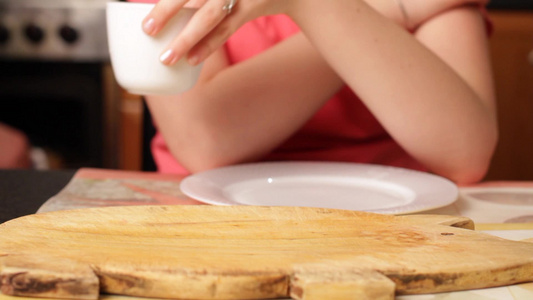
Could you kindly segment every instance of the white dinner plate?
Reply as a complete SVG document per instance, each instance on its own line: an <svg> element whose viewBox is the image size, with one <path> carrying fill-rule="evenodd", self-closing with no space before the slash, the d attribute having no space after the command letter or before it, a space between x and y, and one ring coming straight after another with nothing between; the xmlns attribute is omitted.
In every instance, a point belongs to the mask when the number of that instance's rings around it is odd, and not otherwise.
<svg viewBox="0 0 533 300"><path fill-rule="evenodd" d="M458 198L458 188L454 183L444 178L427 173L400 168L366 164L319 162L268 162L262 163L247 164L224 167L194 174L185 178L180 185L182 192L191 197L205 203L217 205L297 206L330 208L363 211L387 214L400 214L417 212L442 207L452 203Z"/></svg>

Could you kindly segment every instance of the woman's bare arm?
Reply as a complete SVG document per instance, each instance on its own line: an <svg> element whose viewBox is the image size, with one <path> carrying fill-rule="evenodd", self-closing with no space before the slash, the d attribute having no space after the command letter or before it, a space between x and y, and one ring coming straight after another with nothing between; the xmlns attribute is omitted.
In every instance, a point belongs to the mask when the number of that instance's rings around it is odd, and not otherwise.
<svg viewBox="0 0 533 300"><path fill-rule="evenodd" d="M232 67L226 68L224 52L220 51L206 61L204 73L200 82L190 91L178 96L147 96L149 107L172 153L187 169L194 172L256 159L271 151L296 131L343 85L342 81L309 43L301 33L267 51Z"/></svg>
<svg viewBox="0 0 533 300"><path fill-rule="evenodd" d="M353 88L399 143L409 152L434 172L460 182L478 181L485 174L497 137L493 91L483 22L476 9L464 6L454 7L418 25L414 37L362 1L352 0L321 1L313 0L302 1L279 0L294 4L287 12L301 26L316 48L309 44L303 36L299 35L243 63L227 68L222 55L218 54L210 59L204 80L188 93L161 101L152 96L148 102L174 156L192 172L255 159L272 150L293 133L341 86L341 81L331 67Z"/></svg>
<svg viewBox="0 0 533 300"><path fill-rule="evenodd" d="M361 98L396 140L412 155L434 172L460 182L473 182L481 179L487 170L497 139L497 127L492 80L486 40L485 25L476 7L462 6L445 12L428 21L419 28L415 39L403 30L383 20L383 16L368 6L364 1L348 0L338 0L331 2L308 0L304 3L296 2L290 13L322 55L334 69ZM309 16L323 15L321 23L313 22Z"/></svg>

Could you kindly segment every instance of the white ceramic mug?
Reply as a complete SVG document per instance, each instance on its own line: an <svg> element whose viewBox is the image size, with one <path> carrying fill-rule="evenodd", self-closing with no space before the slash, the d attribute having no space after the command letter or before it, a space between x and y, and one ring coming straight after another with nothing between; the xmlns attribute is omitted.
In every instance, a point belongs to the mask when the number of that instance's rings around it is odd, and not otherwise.
<svg viewBox="0 0 533 300"><path fill-rule="evenodd" d="M112 68L119 85L131 93L143 95L160 94L176 94L184 92L193 87L199 76L201 69L201 65L191 66L185 59L181 59L175 64L171 66L164 65L159 59L163 51L185 26L196 10L188 8L184 8L170 20L163 30L153 37L146 34L142 29L142 21L151 10L155 4L117 2L107 2L107 28Z"/></svg>

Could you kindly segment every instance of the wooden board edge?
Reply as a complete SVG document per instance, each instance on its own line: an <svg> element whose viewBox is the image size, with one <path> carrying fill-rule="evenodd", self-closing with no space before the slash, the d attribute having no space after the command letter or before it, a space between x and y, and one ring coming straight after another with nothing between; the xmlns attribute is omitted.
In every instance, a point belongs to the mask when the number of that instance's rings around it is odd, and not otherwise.
<svg viewBox="0 0 533 300"><path fill-rule="evenodd" d="M95 300L99 298L100 286L97 276L92 272L90 267L82 265L74 261L59 258L28 256L26 255L8 255L1 258L0 263L0 290L3 294L11 296L16 296L46 298L69 299Z"/></svg>
<svg viewBox="0 0 533 300"><path fill-rule="evenodd" d="M475 225L472 219L467 217L447 215L418 214L413 215L409 215L397 216L399 220L407 220L412 223L417 223L421 225L441 225L472 230L475 230Z"/></svg>
<svg viewBox="0 0 533 300"><path fill-rule="evenodd" d="M533 282L533 261L523 265L514 265L508 266L499 270L492 270L488 269L483 271L464 272L460 277L452 273L448 274L444 274L437 272L430 274L422 274L420 273L411 275L405 274L388 274L384 271L384 275L396 283L396 293L399 295L410 295L434 293L481 289L496 287L508 286L516 284Z"/></svg>
<svg viewBox="0 0 533 300"><path fill-rule="evenodd" d="M352 270L348 272L344 271L337 272L334 270L321 270L320 272L314 271L307 272L301 271L296 272L291 278L290 293L290 298L298 300L321 300L325 299L348 300L356 299L361 300L393 300L395 296L395 283L387 277L379 272L372 270Z"/></svg>

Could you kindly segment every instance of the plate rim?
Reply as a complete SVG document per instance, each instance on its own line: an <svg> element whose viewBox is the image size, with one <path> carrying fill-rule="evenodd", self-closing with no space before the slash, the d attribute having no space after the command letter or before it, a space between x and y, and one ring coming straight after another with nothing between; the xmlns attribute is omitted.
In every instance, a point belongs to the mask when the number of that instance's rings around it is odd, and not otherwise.
<svg viewBox="0 0 533 300"><path fill-rule="evenodd" d="M366 179L372 179L402 186L413 191L415 195L414 199L409 204L380 209L364 210L358 210L367 212L386 214L404 214L413 213L440 208L451 204L458 200L459 194L459 188L455 183L448 179L438 175L426 172L398 167L377 164L346 162L314 161L269 161L263 162L246 163L222 167L208 170L188 175L180 182L180 189L185 195L203 203L214 205L250 205L237 202L230 199L213 199L207 196L205 192L196 190L193 186L200 183L208 190L220 192L222 188L220 183L213 180L219 176L231 173L238 173L251 168L259 169L259 172L265 169L272 168L277 169L284 168L288 168L297 173L302 173L301 168L293 168L298 165L305 168L330 168L339 170L341 167L345 171L357 171L366 170L366 172L378 172L372 177L363 177ZM403 181L414 178L424 178L433 184L438 184L438 189L431 195L426 193L420 194L420 187L414 186L411 183L407 184ZM436 200L431 197L433 196L445 192L448 199ZM405 175L402 180L390 181L390 175L395 176L401 174ZM353 208L345 208L348 210L357 210ZM239 182L234 180L233 183ZM434 186L431 190L435 190ZM428 200L423 198L431 198Z"/></svg>

